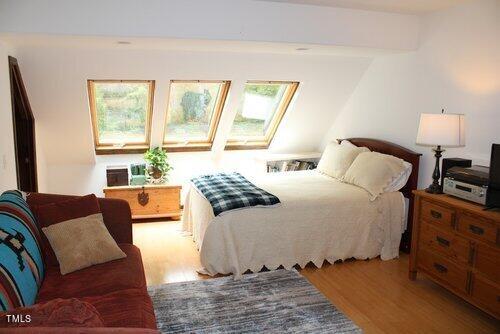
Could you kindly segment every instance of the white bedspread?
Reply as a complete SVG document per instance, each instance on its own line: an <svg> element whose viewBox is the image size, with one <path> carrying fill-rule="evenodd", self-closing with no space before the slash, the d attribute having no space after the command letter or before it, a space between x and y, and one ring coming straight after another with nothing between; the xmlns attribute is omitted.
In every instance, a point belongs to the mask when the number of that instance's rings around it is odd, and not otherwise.
<svg viewBox="0 0 500 334"><path fill-rule="evenodd" d="M211 275L232 273L237 277L249 269L254 272L259 271L264 266L272 270L282 265L288 270L297 263L302 267L311 261L319 268L325 259L332 263L337 260L350 258L365 259L380 256L384 260L395 258L399 253L399 245L405 219L404 199L400 192L386 193L374 201L370 201L370 194L361 188L338 181L314 171L301 171L299 172L277 173L267 174L257 179L251 179L256 185L277 196L281 200L281 205L272 207L254 207L225 212L215 218L208 201L191 185L184 204L183 229L192 234L195 242L200 251L201 262L204 267L203 271Z"/></svg>

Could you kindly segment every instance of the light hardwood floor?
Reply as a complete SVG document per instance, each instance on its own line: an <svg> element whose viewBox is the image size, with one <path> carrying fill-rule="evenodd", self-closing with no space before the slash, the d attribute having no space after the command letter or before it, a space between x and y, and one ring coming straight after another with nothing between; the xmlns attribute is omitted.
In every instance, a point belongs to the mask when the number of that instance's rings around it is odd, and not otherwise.
<svg viewBox="0 0 500 334"><path fill-rule="evenodd" d="M334 305L348 316L367 333L500 333L500 323L494 319L435 284L420 274L416 282L408 280L408 255L402 255L400 259L388 261L376 259L365 261L349 261L332 265L327 264L320 268L309 266L300 272L325 295ZM148 285L155 285L167 283L211 278L196 273L196 269L201 267L197 250L190 237L181 235L179 222L134 223L134 243L141 249Z"/></svg>

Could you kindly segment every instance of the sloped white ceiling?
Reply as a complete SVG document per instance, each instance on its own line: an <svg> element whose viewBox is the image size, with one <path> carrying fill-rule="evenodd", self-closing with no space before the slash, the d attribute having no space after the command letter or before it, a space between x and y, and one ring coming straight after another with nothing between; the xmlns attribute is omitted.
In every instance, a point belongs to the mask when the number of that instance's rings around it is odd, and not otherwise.
<svg viewBox="0 0 500 334"><path fill-rule="evenodd" d="M443 9L471 0L254 0L257 1L276 2L292 4L299 4L332 7L336 7L357 9L379 11L410 14L421 14Z"/></svg>
<svg viewBox="0 0 500 334"><path fill-rule="evenodd" d="M165 38L271 42L276 43L296 43L379 48L402 50L414 50L418 43L419 18L413 15L349 10L341 8L309 6L294 6L287 4L247 0L104 0L94 0L78 1L56 0L45 1L35 0L1 0L0 5L0 32L32 34L57 34L62 35Z"/></svg>

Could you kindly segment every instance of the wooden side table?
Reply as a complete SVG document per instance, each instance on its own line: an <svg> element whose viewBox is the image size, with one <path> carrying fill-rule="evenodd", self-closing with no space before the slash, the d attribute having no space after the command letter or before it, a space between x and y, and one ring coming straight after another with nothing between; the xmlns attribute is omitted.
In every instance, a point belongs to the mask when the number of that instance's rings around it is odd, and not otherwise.
<svg viewBox="0 0 500 334"><path fill-rule="evenodd" d="M130 206L132 214L132 219L136 220L143 219L165 218L180 219L181 215L180 197L181 185L172 185L168 184L166 185L123 186L109 187L103 189L106 198L113 198L122 199L128 202Z"/></svg>

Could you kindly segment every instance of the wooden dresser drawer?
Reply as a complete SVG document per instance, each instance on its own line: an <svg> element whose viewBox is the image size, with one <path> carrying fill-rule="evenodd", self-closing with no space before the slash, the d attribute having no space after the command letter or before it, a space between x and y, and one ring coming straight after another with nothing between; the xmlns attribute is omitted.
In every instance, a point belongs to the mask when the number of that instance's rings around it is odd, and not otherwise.
<svg viewBox="0 0 500 334"><path fill-rule="evenodd" d="M421 215L424 220L434 223L442 227L446 228L453 229L454 225L455 211L451 209L426 201L422 201L421 211Z"/></svg>
<svg viewBox="0 0 500 334"><path fill-rule="evenodd" d="M494 314L497 318L500 317L500 287L494 283L487 280L478 275L474 275L472 279L472 290L471 288L472 299L476 302L480 304Z"/></svg>
<svg viewBox="0 0 500 334"><path fill-rule="evenodd" d="M421 227L419 243L420 243L419 248L434 251L462 265L467 265L471 260L470 256L471 252L470 242L466 239L459 236L452 232L445 232L425 222Z"/></svg>
<svg viewBox="0 0 500 334"><path fill-rule="evenodd" d="M500 284L500 249L497 247L492 247L481 243L477 243L476 246L474 260L475 266L474 264L475 269L496 282Z"/></svg>
<svg viewBox="0 0 500 334"><path fill-rule="evenodd" d="M417 258L417 265L436 278L460 291L465 293L467 292L468 272L466 268L458 265L447 259L432 252L421 249L418 253Z"/></svg>
<svg viewBox="0 0 500 334"><path fill-rule="evenodd" d="M479 240L488 242L493 243L497 243L497 236L498 230L496 224L490 221L470 216L466 214L461 214L458 220L457 228L459 232L465 235Z"/></svg>

